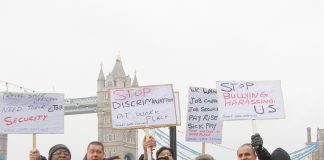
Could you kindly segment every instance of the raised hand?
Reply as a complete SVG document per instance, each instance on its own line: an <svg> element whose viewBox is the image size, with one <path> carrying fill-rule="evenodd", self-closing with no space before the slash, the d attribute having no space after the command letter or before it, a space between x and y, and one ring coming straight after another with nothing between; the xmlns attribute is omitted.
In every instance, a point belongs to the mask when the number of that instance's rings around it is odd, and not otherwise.
<svg viewBox="0 0 324 160"><path fill-rule="evenodd" d="M259 133L257 133L251 136L251 143L252 147L256 150L262 150L263 148L263 140Z"/></svg>

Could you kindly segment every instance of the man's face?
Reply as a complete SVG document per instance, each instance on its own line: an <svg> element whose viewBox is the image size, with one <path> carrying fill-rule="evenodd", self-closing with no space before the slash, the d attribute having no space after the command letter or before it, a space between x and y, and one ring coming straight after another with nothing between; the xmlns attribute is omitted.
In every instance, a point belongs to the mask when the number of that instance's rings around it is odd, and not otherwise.
<svg viewBox="0 0 324 160"><path fill-rule="evenodd" d="M55 151L52 156L52 160L70 160L71 155L70 154L67 150L63 149L59 149Z"/></svg>
<svg viewBox="0 0 324 160"><path fill-rule="evenodd" d="M239 148L237 152L238 160L256 160L256 156L254 150L249 146L243 146Z"/></svg>
<svg viewBox="0 0 324 160"><path fill-rule="evenodd" d="M104 158L104 152L102 146L98 145L95 145L91 144L88 149L87 152L87 160L103 160Z"/></svg>

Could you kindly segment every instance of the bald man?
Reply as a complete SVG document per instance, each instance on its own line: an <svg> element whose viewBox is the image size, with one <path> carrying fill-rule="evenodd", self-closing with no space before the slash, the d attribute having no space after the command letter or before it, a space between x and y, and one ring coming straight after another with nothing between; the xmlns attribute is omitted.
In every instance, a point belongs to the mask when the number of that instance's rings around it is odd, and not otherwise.
<svg viewBox="0 0 324 160"><path fill-rule="evenodd" d="M252 145L248 143L242 145L238 148L237 153L238 160L256 160L257 158L255 151L252 147Z"/></svg>

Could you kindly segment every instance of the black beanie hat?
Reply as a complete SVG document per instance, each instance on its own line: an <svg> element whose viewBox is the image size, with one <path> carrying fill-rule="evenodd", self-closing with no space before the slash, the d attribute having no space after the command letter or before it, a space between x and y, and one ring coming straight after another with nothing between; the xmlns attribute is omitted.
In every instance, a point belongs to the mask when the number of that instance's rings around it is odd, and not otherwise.
<svg viewBox="0 0 324 160"><path fill-rule="evenodd" d="M271 158L269 159L274 160L291 160L291 159L289 155L285 150L281 148L279 148L275 149L271 154Z"/></svg>
<svg viewBox="0 0 324 160"><path fill-rule="evenodd" d="M53 153L59 149L63 149L67 151L69 154L71 159L71 153L67 146L66 146L63 144L58 144L52 147L51 148L49 151L49 153L48 160L52 160Z"/></svg>

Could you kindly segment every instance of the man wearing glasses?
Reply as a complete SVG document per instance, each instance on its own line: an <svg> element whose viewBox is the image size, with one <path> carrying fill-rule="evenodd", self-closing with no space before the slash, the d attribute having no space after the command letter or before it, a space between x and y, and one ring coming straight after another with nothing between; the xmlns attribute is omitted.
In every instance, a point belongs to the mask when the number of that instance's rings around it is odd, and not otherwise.
<svg viewBox="0 0 324 160"><path fill-rule="evenodd" d="M68 147L62 144L58 144L54 146L49 150L49 153L48 160L71 160L71 153ZM30 150L30 160L46 160L46 158L40 155L40 153L37 148Z"/></svg>

